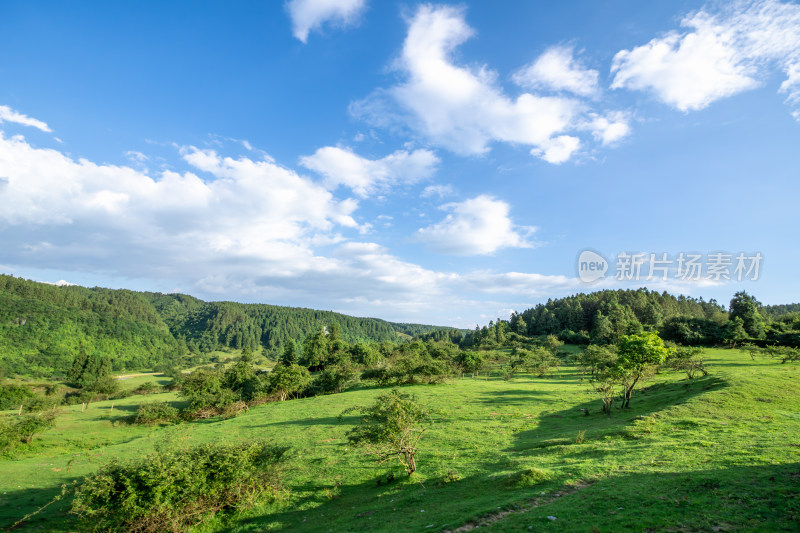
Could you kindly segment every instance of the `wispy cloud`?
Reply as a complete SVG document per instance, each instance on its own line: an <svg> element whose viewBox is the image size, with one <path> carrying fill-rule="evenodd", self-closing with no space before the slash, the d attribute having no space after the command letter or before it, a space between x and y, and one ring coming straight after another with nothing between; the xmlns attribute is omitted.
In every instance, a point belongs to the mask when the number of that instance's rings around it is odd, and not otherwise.
<svg viewBox="0 0 800 533"><path fill-rule="evenodd" d="M302 42L306 44L310 31L318 30L326 23L342 26L352 25L356 22L366 6L366 0L291 0L285 4L292 22L293 35Z"/></svg>
<svg viewBox="0 0 800 533"><path fill-rule="evenodd" d="M348 148L332 147L322 147L310 156L305 156L300 159L301 165L324 176L328 187L335 188L341 185L349 188L357 195L363 198L388 190L391 186L400 183L410 184L430 177L434 174L439 163L439 159L432 151L421 149L412 151L400 150L382 158L374 160L361 157Z"/></svg>
<svg viewBox="0 0 800 533"><path fill-rule="evenodd" d="M769 0L755 2L736 2L728 4L713 4L687 16L680 22L686 31L671 31L641 46L618 52L614 58L611 70L614 76L611 87L650 91L661 101L682 111L701 110L715 101L761 86L772 68L783 70L786 77L779 90L787 95L789 102L795 105L800 103L800 5ZM794 116L800 119L795 106Z"/></svg>
<svg viewBox="0 0 800 533"><path fill-rule="evenodd" d="M596 96L600 91L598 79L600 73L596 70L587 68L574 57L574 48L567 46L552 46L533 62L523 67L513 75L513 81L525 89L542 89L556 91L566 91L580 96L589 97Z"/></svg>
<svg viewBox="0 0 800 533"><path fill-rule="evenodd" d="M45 132L52 132L49 126L43 121L29 117L21 113L16 111L9 107L4 105L0 105L0 123L5 122L15 123L36 128Z"/></svg>

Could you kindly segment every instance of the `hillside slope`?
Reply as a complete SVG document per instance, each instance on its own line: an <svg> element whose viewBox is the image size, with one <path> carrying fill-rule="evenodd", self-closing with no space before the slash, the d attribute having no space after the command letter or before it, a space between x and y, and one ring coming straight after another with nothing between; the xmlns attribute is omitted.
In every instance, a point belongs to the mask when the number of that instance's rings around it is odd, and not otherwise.
<svg viewBox="0 0 800 533"><path fill-rule="evenodd" d="M616 410L609 416L600 413L600 400L573 367L565 366L552 379L523 375L507 381L499 377L457 379L448 384L402 387L438 413L420 443L417 478L409 480L395 464L377 465L371 457L348 446L345 433L358 422L356 415L337 416L350 406L368 404L387 389L359 388L346 393L265 404L231 419L163 427L132 426L121 423L142 401L174 400L174 393L119 400L112 411L109 402L96 402L84 413L79 406L67 407L54 429L43 434L26 456L0 462L0 528L51 501L62 484L96 471L99 464L112 459L137 459L158 445L182 446L265 437L291 448L284 481L286 492L282 499L226 521L207 524L200 531L252 532L259 531L317 532L321 531L467 531L478 525L490 531L796 531L800 512L800 397L795 386L798 368L768 359L752 360L745 350L705 350L710 376L688 381L683 374L664 371L635 395L630 409ZM75 516L67 514L68 502L58 501L22 527L23 531L70 531L78 529Z"/></svg>
<svg viewBox="0 0 800 533"><path fill-rule="evenodd" d="M152 293L73 286L57 286L0 274L0 372L63 377L78 351L99 352L110 357L114 370L150 368L160 363L177 363L188 353L198 353L227 348L279 350L290 338L301 343L308 334L337 322L342 338L348 342L369 341L397 341L408 337L409 332L424 333L441 329L435 326L390 323L381 319L353 317L333 312L259 304L244 304L229 302L205 302L189 295Z"/></svg>

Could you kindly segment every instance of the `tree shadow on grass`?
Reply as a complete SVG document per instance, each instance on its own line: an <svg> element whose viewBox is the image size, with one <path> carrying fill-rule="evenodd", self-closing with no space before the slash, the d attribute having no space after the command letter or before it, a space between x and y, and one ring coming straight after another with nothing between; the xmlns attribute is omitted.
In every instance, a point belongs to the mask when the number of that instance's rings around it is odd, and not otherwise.
<svg viewBox="0 0 800 533"><path fill-rule="evenodd" d="M254 425L250 427L271 427L288 425L301 426L314 426L318 425L333 426L351 426L357 424L361 418L357 415L348 415L340 417L336 416L300 419L271 422L264 424Z"/></svg>
<svg viewBox="0 0 800 533"><path fill-rule="evenodd" d="M482 393L479 399L482 402L491 405L503 406L522 405L529 405L531 401L536 400L536 397L549 394L547 391L526 389L510 389L501 391L488 393Z"/></svg>
<svg viewBox="0 0 800 533"><path fill-rule="evenodd" d="M509 451L522 452L572 442L582 430L594 435L619 433L636 420L673 406L682 404L694 397L713 390L717 390L727 386L727 382L718 377L708 376L699 379L657 384L642 388L634 393L630 408L622 409L614 408L609 416L601 412L602 402L599 398L560 411L544 413L540 416L536 428L516 433L514 442Z"/></svg>
<svg viewBox="0 0 800 533"><path fill-rule="evenodd" d="M436 477L417 484L404 478L389 485L379 485L373 481L336 487L310 483L296 487L300 497L287 507L256 516L233 517L220 531L240 533L269 530L300 532L339 531L451 531L468 524L490 531L544 530L553 531L726 531L739 528L762 531L796 531L800 514L800 491L797 484L800 473L800 463L779 465L740 466L684 472L616 472L601 478L568 482L563 476L550 480L519 485L508 465L487 465L487 472L444 484ZM558 517L554 526L548 516Z"/></svg>
<svg viewBox="0 0 800 533"><path fill-rule="evenodd" d="M0 495L0 531L75 531L77 521L75 515L69 514L72 498L69 494L59 501L52 501L62 493L61 485L54 487L18 490ZM44 506L48 506L40 512L35 514L12 529L15 523ZM74 477L62 481L67 487L71 487L80 478Z"/></svg>

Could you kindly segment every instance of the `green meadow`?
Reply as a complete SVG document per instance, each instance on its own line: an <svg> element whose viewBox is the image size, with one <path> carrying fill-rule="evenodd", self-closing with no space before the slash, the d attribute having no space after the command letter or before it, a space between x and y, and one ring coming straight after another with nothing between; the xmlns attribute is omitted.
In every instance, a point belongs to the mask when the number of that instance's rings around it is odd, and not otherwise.
<svg viewBox="0 0 800 533"><path fill-rule="evenodd" d="M217 418L166 426L131 425L127 420L142 402L161 400L181 404L175 392L131 397L63 408L54 428L43 433L13 457L0 459L0 528L10 528L26 515L41 510L16 527L23 531L81 531L81 523L69 511L69 496L57 501L59 493L114 458L132 461L161 446L177 447L264 437L290 449L283 473L283 490L277 500L198 526L197 531L253 532L258 531L466 531L476 528L493 531L797 531L800 527L800 408L798 366L760 357L753 361L745 350L705 349L708 376L689 381L684 374L663 370L634 393L630 408L603 415L600 399L574 365L564 365L549 378L520 373L506 381L498 374L459 378L443 384L400 387L436 413L420 444L417 474L409 478L399 464L376 464L371 457L349 446L344 433L358 421L357 415L338 416L348 407L368 404L388 389L360 385L344 393L258 405L232 419ZM122 381L127 389L148 381L166 382L167 378L145 374Z"/></svg>

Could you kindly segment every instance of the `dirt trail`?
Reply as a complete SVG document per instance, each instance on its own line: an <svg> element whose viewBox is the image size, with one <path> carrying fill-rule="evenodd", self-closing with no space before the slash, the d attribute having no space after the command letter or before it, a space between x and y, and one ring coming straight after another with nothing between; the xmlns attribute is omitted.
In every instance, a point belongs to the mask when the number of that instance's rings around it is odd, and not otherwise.
<svg viewBox="0 0 800 533"><path fill-rule="evenodd" d="M543 505L551 503L559 498L573 493L590 485L592 482L578 481L552 494L534 498L516 508L504 510L488 514L453 530L446 529L441 533L460 533L474 530L479 527L484 527L495 523L511 515L526 513Z"/></svg>
<svg viewBox="0 0 800 533"><path fill-rule="evenodd" d="M137 373L133 374L129 374L117 376L115 376L115 379L120 380L130 379L131 378L145 376L152 376L154 377L159 376L162 374L154 373Z"/></svg>

